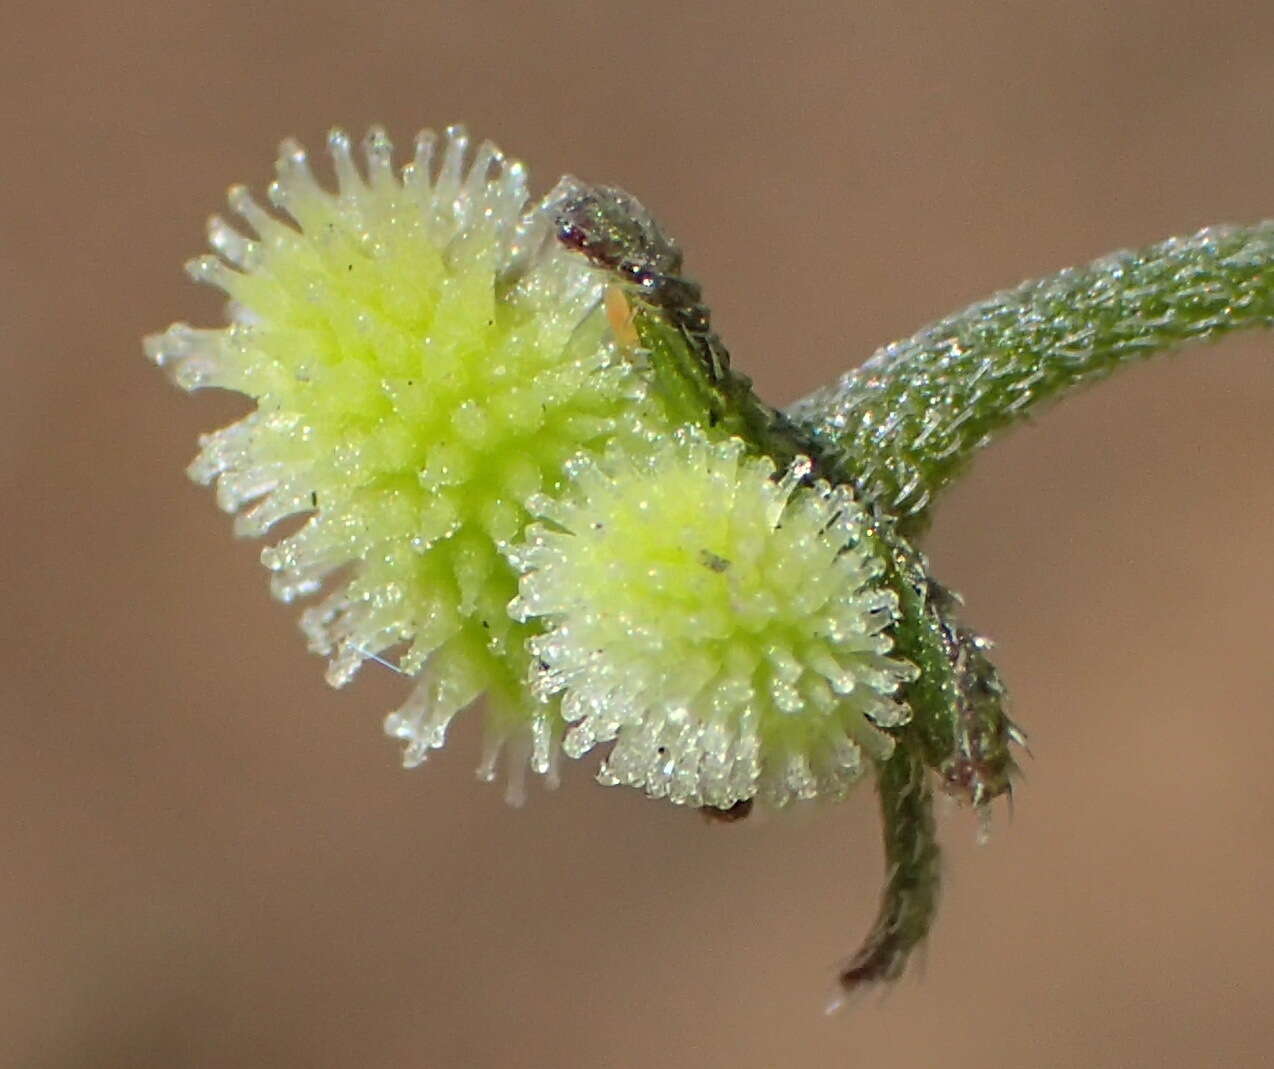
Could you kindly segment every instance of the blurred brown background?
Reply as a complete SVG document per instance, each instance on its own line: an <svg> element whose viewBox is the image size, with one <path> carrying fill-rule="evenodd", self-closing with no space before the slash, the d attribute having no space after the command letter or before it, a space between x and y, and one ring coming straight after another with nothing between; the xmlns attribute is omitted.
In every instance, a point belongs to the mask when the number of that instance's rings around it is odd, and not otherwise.
<svg viewBox="0 0 1274 1069"><path fill-rule="evenodd" d="M0 452L5 560L0 576L0 858L0 1066L189 1066L1259 1066L1274 1060L1272 651L1274 336L1252 336L1137 370L1067 404L989 452L944 504L928 544L940 575L966 595L970 619L992 635L1035 752L1012 821L1001 811L992 844L978 849L969 813L945 813L949 887L924 969L837 1019L821 1015L833 968L874 915L880 868L873 797L709 828L692 814L593 784L584 767L516 812L474 778L479 718L468 714L439 758L409 774L378 726L401 681L370 670L347 692L329 692L287 609L269 602L256 545L233 542L227 519L181 474L198 434L240 411L226 396L181 397L141 356L139 337L176 319L219 321L219 299L185 281L179 265L203 249L202 224L233 180L264 186L281 135L319 146L328 124L386 123L402 144L420 127L460 120L529 162L542 190L565 169L635 190L682 240L738 361L773 400L790 401L887 341L991 291L1109 250L1220 222L1274 216L1274 10L1264 3L1120 2L756 4L313 2L7 5L0 21L3 201L0 205Z"/></svg>

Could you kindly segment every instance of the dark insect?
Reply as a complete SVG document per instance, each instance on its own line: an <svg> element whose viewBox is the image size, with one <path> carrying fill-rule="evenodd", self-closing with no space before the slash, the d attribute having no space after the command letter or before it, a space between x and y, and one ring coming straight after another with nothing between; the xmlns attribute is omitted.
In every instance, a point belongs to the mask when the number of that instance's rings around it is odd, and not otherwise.
<svg viewBox="0 0 1274 1069"><path fill-rule="evenodd" d="M710 312L703 303L699 284L680 276L683 260L681 250L635 197L616 187L587 185L575 179L566 179L553 209L555 236L562 245L584 255L591 263L612 273L643 302L659 311L670 324L680 331L703 362L713 383L722 380L729 366L729 353L710 325Z"/></svg>

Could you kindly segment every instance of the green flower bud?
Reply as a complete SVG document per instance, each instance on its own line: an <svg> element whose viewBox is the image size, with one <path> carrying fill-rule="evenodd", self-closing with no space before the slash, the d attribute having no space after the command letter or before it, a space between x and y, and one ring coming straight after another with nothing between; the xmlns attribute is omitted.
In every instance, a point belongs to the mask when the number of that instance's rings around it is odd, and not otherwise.
<svg viewBox="0 0 1274 1069"><path fill-rule="evenodd" d="M186 390L209 386L239 391L256 401L255 412L206 437L189 473L199 483L215 484L220 507L236 514L237 534L260 537L287 517L307 516L300 529L263 551L276 597L286 601L326 591L302 619L312 649L329 657L328 681L343 686L365 660L398 649L398 664L417 684L386 728L406 742L405 763L417 764L442 741L453 714L485 692L492 723L483 773L492 775L497 744L511 733L531 742L531 767L542 773L551 768L557 711L526 693L529 628L506 613L517 579L503 552L527 524L526 499L560 484L567 460L581 450L642 437L644 380L615 345L602 305L606 277L553 239L549 200L531 202L524 168L485 142L471 156L463 129L451 128L438 146L431 132L418 137L414 159L396 174L387 137L374 129L364 143L365 173L361 173L343 132L328 139L339 188L331 194L317 182L299 145L284 143L269 198L287 220L266 211L240 186L230 191L230 205L255 233L249 237L214 217L209 226L213 254L189 265L194 278L217 285L231 297L228 327L201 331L179 324L147 341L147 351Z"/></svg>
<svg viewBox="0 0 1274 1069"><path fill-rule="evenodd" d="M887 757L894 741L883 729L905 724L910 710L895 696L901 684L915 677L912 666L890 656L898 598L878 583L884 567L863 538L867 518L848 488L802 484L810 465L800 459L776 480L773 461L750 454L737 438L714 442L687 427L644 454L611 448L602 460L583 457L572 467L572 484L562 499L539 495L530 505L544 520L511 555L524 573L512 613L519 620L542 620L547 630L530 641L537 665L531 686L544 699L562 695L566 753L575 757L614 739L600 775L601 782L634 786L677 803L725 809L756 796L778 806L797 798L842 797L873 759Z"/></svg>

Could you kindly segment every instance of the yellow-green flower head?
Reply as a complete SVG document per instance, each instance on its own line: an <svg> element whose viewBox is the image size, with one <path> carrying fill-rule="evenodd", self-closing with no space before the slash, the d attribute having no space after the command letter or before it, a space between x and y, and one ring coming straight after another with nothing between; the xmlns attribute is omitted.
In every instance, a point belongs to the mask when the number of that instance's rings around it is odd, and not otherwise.
<svg viewBox="0 0 1274 1069"><path fill-rule="evenodd" d="M490 775L499 741L511 732L532 743L532 767L549 771L557 713L526 693L528 628L507 615L517 578L502 551L526 526L528 497L556 488L570 456L637 433L643 383L613 341L601 303L606 280L551 239L548 201L531 202L524 168L485 142L471 155L463 129L450 128L439 146L429 131L418 137L413 160L396 173L389 139L375 128L364 142L365 171L340 130L328 139L338 190L330 193L315 179L300 145L284 142L269 197L286 219L265 210L241 186L230 190L230 205L254 233L248 236L215 217L209 226L213 254L191 262L191 275L223 289L231 298L229 327L205 331L178 324L147 342L148 353L186 389L210 386L239 391L257 402L254 413L206 437L189 473L198 483L215 483L220 507L237 513L236 532L261 537L287 516L308 516L301 528L262 552L276 596L286 601L328 590L302 620L313 650L330 656L329 682L344 685L366 658L399 648L401 670L420 679L386 729L407 741L405 763L416 764L441 743L452 715L485 691L492 720L485 770Z"/></svg>
<svg viewBox="0 0 1274 1069"><path fill-rule="evenodd" d="M841 797L865 769L864 751L875 759L889 754L893 740L879 728L904 724L910 712L895 694L915 670L889 655L897 596L877 584L882 568L863 537L867 518L848 488L801 484L810 469L802 461L776 481L773 462L747 454L737 438L714 443L682 430L646 454L610 449L600 461L583 456L573 467L573 485L560 499L539 495L531 506L547 523L533 525L512 557L524 572L512 613L521 620L541 619L547 630L530 641L538 663L531 685L544 698L561 695L563 716L573 724L563 742L569 756L580 756L597 744L615 740L599 779L630 785L679 803L725 808L756 795L773 805L816 796Z"/></svg>

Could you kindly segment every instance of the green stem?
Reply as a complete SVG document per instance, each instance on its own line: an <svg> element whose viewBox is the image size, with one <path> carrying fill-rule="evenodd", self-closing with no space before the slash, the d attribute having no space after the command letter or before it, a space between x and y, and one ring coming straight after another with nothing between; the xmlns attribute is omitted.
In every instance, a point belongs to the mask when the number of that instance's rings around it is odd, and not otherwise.
<svg viewBox="0 0 1274 1069"><path fill-rule="evenodd" d="M697 343L659 310L635 301L634 323L644 349L648 352L653 374L654 392L670 422L698 425L714 437L738 436L759 454L770 456L781 470L798 456L811 452L807 438L787 417L758 398L748 377L730 367L726 353L714 334L709 336L719 355L719 362L710 363Z"/></svg>
<svg viewBox="0 0 1274 1069"><path fill-rule="evenodd" d="M932 500L995 433L1024 419L1043 403L1129 364L1188 342L1211 340L1238 329L1274 325L1274 222L1248 227L1213 228L1135 251L1120 252L997 295L876 352L864 365L794 405L787 413L828 448L837 451L865 498L877 501L899 518L907 535L923 530Z"/></svg>
<svg viewBox="0 0 1274 1069"><path fill-rule="evenodd" d="M1006 694L997 672L987 656L990 643L959 620L959 599L930 576L926 559L892 528L883 524L878 532L891 587L900 594L900 618L895 628L895 651L918 667L920 673L904 694L914 714L901 739L918 747L927 765L938 773L945 793L977 808L984 807L1002 795L1010 794L1017 767L1012 747L1025 745L1025 736L1005 712Z"/></svg>
<svg viewBox="0 0 1274 1069"><path fill-rule="evenodd" d="M887 880L878 916L862 946L839 973L839 982L848 993L868 983L894 980L902 973L910 953L925 939L935 915L940 887L940 852L936 842L932 797L925 766L913 748L900 743L891 757L878 768L877 787L882 813Z"/></svg>

